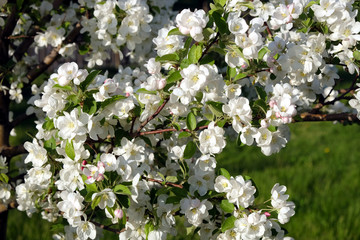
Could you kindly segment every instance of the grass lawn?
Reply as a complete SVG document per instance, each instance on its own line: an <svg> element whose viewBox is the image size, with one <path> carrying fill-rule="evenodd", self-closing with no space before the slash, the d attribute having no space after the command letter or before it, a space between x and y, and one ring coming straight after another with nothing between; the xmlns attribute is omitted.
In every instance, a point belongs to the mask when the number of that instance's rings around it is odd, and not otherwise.
<svg viewBox="0 0 360 240"><path fill-rule="evenodd" d="M218 166L228 169L231 174L236 175L241 174L251 176L256 183L260 193L260 197L264 200L269 198L272 186L277 182L288 187L288 193L291 201L296 203L296 214L285 227L289 231L289 235L296 239L317 240L360 239L360 177L360 126L355 125L349 126L335 125L331 123L296 123L291 126L292 138L287 147L278 154L267 157L263 155L257 147L249 147L237 148L234 143L228 145L222 154L218 156ZM9 214L8 239L13 240L51 239L50 225L38 217L28 219L25 214L11 210ZM118 239L118 237L105 234L105 239Z"/></svg>

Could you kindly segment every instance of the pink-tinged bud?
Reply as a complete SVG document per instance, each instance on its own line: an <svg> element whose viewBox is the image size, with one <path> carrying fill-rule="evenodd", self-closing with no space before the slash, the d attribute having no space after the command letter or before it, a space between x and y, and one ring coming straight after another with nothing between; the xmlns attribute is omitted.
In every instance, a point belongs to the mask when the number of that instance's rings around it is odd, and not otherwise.
<svg viewBox="0 0 360 240"><path fill-rule="evenodd" d="M88 163L86 162L88 161L84 160L82 162L81 170L83 170L85 165Z"/></svg>
<svg viewBox="0 0 360 240"><path fill-rule="evenodd" d="M104 180L104 174L98 174L97 178L96 176L96 181L100 181Z"/></svg>
<svg viewBox="0 0 360 240"><path fill-rule="evenodd" d="M130 96L130 93L126 92L125 96L128 97Z"/></svg>
<svg viewBox="0 0 360 240"><path fill-rule="evenodd" d="M278 112L276 112L275 116L278 118L282 117L280 116L282 115Z"/></svg>
<svg viewBox="0 0 360 240"><path fill-rule="evenodd" d="M276 105L277 105L276 101L272 100L269 102L269 106L272 108Z"/></svg>
<svg viewBox="0 0 360 240"><path fill-rule="evenodd" d="M265 119L262 119L260 123L262 125L260 126L266 128L270 125L269 124Z"/></svg>
<svg viewBox="0 0 360 240"><path fill-rule="evenodd" d="M91 179L93 177L91 176L87 176L87 179Z"/></svg>
<svg viewBox="0 0 360 240"><path fill-rule="evenodd" d="M122 209L119 209L119 208L114 211L115 218L122 219L123 215L123 213Z"/></svg>
<svg viewBox="0 0 360 240"><path fill-rule="evenodd" d="M272 215L268 212L266 212L263 214L267 217L270 217Z"/></svg>
<svg viewBox="0 0 360 240"><path fill-rule="evenodd" d="M245 69L247 66L248 65L245 64L241 65L241 68Z"/></svg>
<svg viewBox="0 0 360 240"><path fill-rule="evenodd" d="M164 88L166 84L166 80L167 79L163 78L159 80L158 83L158 88L159 90Z"/></svg>
<svg viewBox="0 0 360 240"><path fill-rule="evenodd" d="M97 167L100 168L105 168L105 164L102 162L98 162Z"/></svg>

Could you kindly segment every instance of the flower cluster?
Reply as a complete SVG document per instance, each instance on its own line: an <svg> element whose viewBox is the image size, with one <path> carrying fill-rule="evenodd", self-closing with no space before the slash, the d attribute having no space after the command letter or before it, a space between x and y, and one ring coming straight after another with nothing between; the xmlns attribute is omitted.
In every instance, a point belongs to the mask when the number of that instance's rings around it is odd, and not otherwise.
<svg viewBox="0 0 360 240"><path fill-rule="evenodd" d="M18 202L18 209L30 215L40 210L44 219L61 224L66 219L65 233L57 233L61 237L76 236L80 239L96 239L102 228L118 233L120 239L165 239L169 235L176 235L176 216L181 216L202 239L289 239L281 225L287 223L294 214L295 204L287 199L286 187L276 183L267 202L256 200L257 190L253 181L247 176L231 176L226 169L217 169L216 155L222 153L231 135L237 135L236 145L258 146L266 156L279 152L291 139L288 124L302 117L301 113L353 113L342 100L356 88L360 55L358 48L360 23L355 20L358 11L352 8L353 1L320 0L242 1L235 0L215 1L210 11L185 9L176 16L170 11L171 1L116 0L103 1L82 0L51 12L51 4L45 1L30 8L39 11L41 17L50 16L42 31L34 34L34 44L36 48L52 46L56 55L71 56L77 45L71 41L72 31L78 31L82 39L78 49L81 54L87 54L88 67L100 65L110 57L108 50L128 55L134 67L121 66L115 74L82 68L75 62L64 63L42 84L32 86L33 97L29 100L27 114L35 113L37 133L33 141L23 144L28 153L24 162L29 165L23 182L9 184L6 158L0 156L0 202L7 204L14 198ZM0 80L0 94L18 102L22 100L22 89L27 83L26 67L35 65L32 59L26 58L15 62L11 72L15 75L7 85ZM350 88L342 92L334 89L339 79L336 64L355 76ZM360 97L357 89L354 98L347 103L360 113ZM29 29L23 21L14 31L19 34ZM21 21L30 20L30 15L24 15ZM11 196L12 185L16 190L16 196Z"/></svg>

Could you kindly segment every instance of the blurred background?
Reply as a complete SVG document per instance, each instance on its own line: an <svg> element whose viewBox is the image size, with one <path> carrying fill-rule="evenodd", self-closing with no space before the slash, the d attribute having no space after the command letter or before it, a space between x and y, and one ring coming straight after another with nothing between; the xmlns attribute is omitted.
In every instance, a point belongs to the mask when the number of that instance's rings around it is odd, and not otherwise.
<svg viewBox="0 0 360 240"><path fill-rule="evenodd" d="M228 169L233 176L241 174L251 176L255 182L260 193L259 203L270 198L270 192L275 182L287 186L290 198L296 205L296 214L285 227L289 231L289 235L296 239L325 240L360 239L360 133L360 125L344 125L327 122L325 123L295 123L290 125L291 131L291 140L285 148L280 153L267 157L263 155L258 147L238 147L230 141L228 145L217 158L218 166ZM32 218L28 218L25 213L13 209L9 211L8 232L8 240L25 240L52 239L51 225L35 213ZM11 139L12 144L29 141L35 133L30 121L16 128L17 136ZM176 3L174 10L189 8L194 9L206 8L208 1L201 1L183 0ZM16 115L24 111L25 104L13 104L11 108ZM181 221L178 226L179 234L175 239L187 239L179 233L185 232ZM104 239L119 239L117 235L104 231ZM197 239L196 235L188 239Z"/></svg>

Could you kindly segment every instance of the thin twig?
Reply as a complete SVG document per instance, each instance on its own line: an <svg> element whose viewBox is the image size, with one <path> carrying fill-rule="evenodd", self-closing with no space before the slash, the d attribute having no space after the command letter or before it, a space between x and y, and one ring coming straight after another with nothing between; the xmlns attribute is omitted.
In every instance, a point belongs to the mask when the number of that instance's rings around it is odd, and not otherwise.
<svg viewBox="0 0 360 240"><path fill-rule="evenodd" d="M144 127L153 119L160 113L165 106L166 104L169 100L169 98L166 98L163 102L155 112L155 113L151 115L151 116L146 119L147 120L143 122L134 134L130 134L134 137L139 136L139 134Z"/></svg>
<svg viewBox="0 0 360 240"><path fill-rule="evenodd" d="M114 229L108 226L92 221L89 222L91 222L96 226L105 230L113 232L117 234L121 234L120 233L125 231L125 228L121 230Z"/></svg>
<svg viewBox="0 0 360 240"><path fill-rule="evenodd" d="M158 183L162 185L175 187L177 188L181 188L182 190L183 186L182 185L169 182L159 180L150 178L145 178L145 180Z"/></svg>

